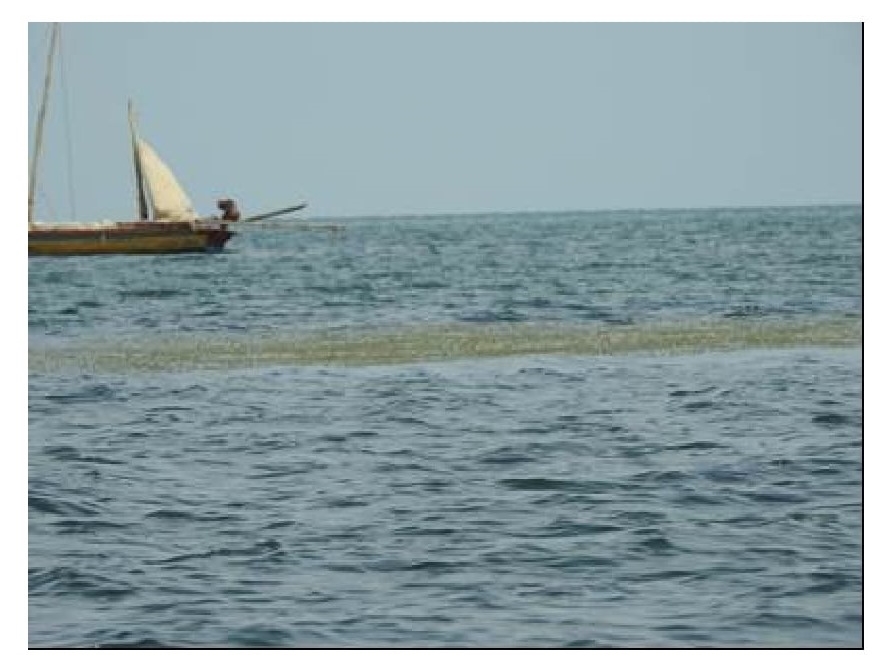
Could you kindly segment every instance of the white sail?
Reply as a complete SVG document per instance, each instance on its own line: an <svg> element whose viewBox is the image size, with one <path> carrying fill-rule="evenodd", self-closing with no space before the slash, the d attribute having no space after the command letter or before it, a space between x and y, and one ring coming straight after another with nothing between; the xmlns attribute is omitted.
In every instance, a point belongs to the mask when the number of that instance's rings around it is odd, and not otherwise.
<svg viewBox="0 0 884 668"><path fill-rule="evenodd" d="M169 168L159 157L150 145L138 137L137 144L143 175L151 201L155 220L165 222L188 222L197 220L199 216L194 209L189 198Z"/></svg>

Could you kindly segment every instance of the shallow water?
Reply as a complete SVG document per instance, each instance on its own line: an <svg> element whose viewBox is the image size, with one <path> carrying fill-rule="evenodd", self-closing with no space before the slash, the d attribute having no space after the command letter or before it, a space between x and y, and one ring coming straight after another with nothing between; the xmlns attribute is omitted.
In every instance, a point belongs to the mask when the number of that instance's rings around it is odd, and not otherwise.
<svg viewBox="0 0 884 668"><path fill-rule="evenodd" d="M31 259L29 273L29 645L34 646L859 646L862 642L860 210L855 208L716 211L524 214L345 221L342 233L263 227L236 237L222 256Z"/></svg>

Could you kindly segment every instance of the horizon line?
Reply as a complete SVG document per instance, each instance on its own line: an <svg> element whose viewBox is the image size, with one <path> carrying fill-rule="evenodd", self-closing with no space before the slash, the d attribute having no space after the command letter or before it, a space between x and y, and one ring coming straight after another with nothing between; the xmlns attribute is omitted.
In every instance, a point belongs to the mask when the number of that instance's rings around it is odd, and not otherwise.
<svg viewBox="0 0 884 668"><path fill-rule="evenodd" d="M673 206L629 207L607 207L595 209L572 208L562 209L485 210L450 212L420 213L409 212L397 213L345 214L340 215L326 214L315 216L304 216L310 220L374 219L389 218L425 218L463 216L540 214L595 213L667 212L684 211L713 211L736 210L835 208L857 207L862 208L863 202L824 203L818 204L767 204L731 205Z"/></svg>

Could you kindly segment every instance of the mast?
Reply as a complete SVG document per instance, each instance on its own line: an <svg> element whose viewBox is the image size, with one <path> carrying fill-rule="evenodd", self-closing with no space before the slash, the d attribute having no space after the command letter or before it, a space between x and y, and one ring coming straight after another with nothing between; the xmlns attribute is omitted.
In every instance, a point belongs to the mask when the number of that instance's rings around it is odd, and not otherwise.
<svg viewBox="0 0 884 668"><path fill-rule="evenodd" d="M128 102L128 113L133 153L136 186L137 192L137 203L139 220L148 220L149 216L148 206L144 188L141 158L137 142L137 134L135 124L135 116L133 103L130 98Z"/></svg>
<svg viewBox="0 0 884 668"><path fill-rule="evenodd" d="M42 98L36 126L34 150L32 157L29 174L28 213L28 224L34 222L35 195L38 158L42 147L43 132L48 98L51 85L51 79L55 54L57 49L59 23L53 23L49 52L47 62Z"/></svg>

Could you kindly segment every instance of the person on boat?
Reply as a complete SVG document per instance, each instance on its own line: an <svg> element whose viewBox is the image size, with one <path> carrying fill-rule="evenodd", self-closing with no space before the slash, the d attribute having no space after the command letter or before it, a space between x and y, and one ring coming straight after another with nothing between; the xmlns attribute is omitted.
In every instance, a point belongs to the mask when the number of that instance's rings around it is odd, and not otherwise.
<svg viewBox="0 0 884 668"><path fill-rule="evenodd" d="M217 206L223 213L221 220L234 222L240 220L240 213L234 200L229 198L225 198L217 200Z"/></svg>

